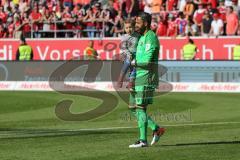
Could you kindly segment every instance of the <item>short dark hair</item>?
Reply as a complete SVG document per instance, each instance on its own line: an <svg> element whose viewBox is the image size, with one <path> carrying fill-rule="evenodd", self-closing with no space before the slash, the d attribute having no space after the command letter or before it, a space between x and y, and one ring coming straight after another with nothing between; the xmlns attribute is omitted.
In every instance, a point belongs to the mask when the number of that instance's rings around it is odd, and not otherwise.
<svg viewBox="0 0 240 160"><path fill-rule="evenodd" d="M24 43L26 43L26 40L24 35L22 33L20 36L20 40Z"/></svg>
<svg viewBox="0 0 240 160"><path fill-rule="evenodd" d="M144 12L140 12L138 15L138 17L142 17L141 18L144 22L148 22L147 23L150 28L151 24L152 18L151 14Z"/></svg>
<svg viewBox="0 0 240 160"><path fill-rule="evenodd" d="M189 38L189 43L194 44L194 41L193 40Z"/></svg>
<svg viewBox="0 0 240 160"><path fill-rule="evenodd" d="M229 6L228 8L229 8L233 11L234 10L233 6Z"/></svg>

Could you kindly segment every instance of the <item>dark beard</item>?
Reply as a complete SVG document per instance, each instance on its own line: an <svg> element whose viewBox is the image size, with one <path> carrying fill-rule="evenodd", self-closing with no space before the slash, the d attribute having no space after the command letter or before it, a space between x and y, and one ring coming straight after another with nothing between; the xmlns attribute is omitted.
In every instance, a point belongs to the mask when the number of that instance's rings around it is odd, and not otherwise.
<svg viewBox="0 0 240 160"><path fill-rule="evenodd" d="M143 35L146 29L146 27L141 27L143 28L140 28L137 32L142 35Z"/></svg>

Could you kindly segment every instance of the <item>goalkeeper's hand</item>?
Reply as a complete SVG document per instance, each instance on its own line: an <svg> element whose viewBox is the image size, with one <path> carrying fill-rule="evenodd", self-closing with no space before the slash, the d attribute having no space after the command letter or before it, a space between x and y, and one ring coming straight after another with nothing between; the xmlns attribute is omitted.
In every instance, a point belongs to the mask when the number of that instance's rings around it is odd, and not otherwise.
<svg viewBox="0 0 240 160"><path fill-rule="evenodd" d="M131 61L131 65L134 66L136 66L136 60L135 59Z"/></svg>

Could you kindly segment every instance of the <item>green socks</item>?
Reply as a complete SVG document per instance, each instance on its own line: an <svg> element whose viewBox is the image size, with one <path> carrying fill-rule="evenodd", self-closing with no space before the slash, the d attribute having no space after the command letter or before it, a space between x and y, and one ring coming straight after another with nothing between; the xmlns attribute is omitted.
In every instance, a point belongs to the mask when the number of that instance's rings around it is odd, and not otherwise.
<svg viewBox="0 0 240 160"><path fill-rule="evenodd" d="M153 121L151 117L147 115L147 117L148 123L147 123L149 128L153 131L157 129L158 127L158 125ZM132 116L137 117L136 110L135 108L130 108L130 112Z"/></svg>
<svg viewBox="0 0 240 160"><path fill-rule="evenodd" d="M143 141L147 141L147 121L148 123L147 119L147 115L145 110L141 109L136 109L136 113L137 117L138 125L140 132L140 137L139 139Z"/></svg>
<svg viewBox="0 0 240 160"><path fill-rule="evenodd" d="M137 118L139 130L140 130L140 140L142 140L146 141L147 139L147 127L151 128L152 131L156 130L158 127L158 125L153 121L151 117L147 115L145 110L143 109L139 109L131 108L130 110L131 114Z"/></svg>
<svg viewBox="0 0 240 160"><path fill-rule="evenodd" d="M155 131L158 127L158 125L154 122L150 116L147 116L148 122L148 127L151 128L152 131Z"/></svg>

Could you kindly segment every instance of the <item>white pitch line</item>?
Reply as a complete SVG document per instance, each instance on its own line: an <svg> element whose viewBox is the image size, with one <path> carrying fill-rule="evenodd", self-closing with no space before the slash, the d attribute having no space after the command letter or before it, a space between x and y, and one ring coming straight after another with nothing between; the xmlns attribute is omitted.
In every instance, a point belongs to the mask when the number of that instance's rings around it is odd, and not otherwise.
<svg viewBox="0 0 240 160"><path fill-rule="evenodd" d="M171 127L177 127L192 126L197 126L212 125L218 125L233 124L240 124L240 122L208 122L204 123L198 123L184 124L178 124L168 125L164 125L162 126Z"/></svg>
<svg viewBox="0 0 240 160"><path fill-rule="evenodd" d="M240 122L209 122L207 123L197 123L185 124L181 124L165 125L161 125L164 127L177 127L192 126L198 126L213 125L218 125L233 124L240 124ZM72 130L72 132L77 131L94 131L109 130L127 129L131 129L136 128L138 127L109 127L107 128L93 128L89 129L85 128L84 129L68 130L60 130L63 131L67 131L71 132Z"/></svg>
<svg viewBox="0 0 240 160"><path fill-rule="evenodd" d="M67 132L71 133L82 131L103 131L110 130L127 129L133 129L138 127L109 127L107 128L92 128L86 129L88 128L79 129L69 130L71 129L61 130L61 129L54 131L56 132L51 132L51 129L49 132L45 133L41 133L41 131L38 133L37 134L38 130L36 128L35 132L26 134L19 132L20 133L16 133L16 131L3 131L4 133L3 132L2 134L0 130L0 139L9 138L17 138L21 137L22 138L27 137L31 137L46 136L54 136L63 135L67 133L61 133L63 132ZM193 126L199 126L216 125L234 124L240 124L240 122L216 122L212 123L208 122L209 123L200 123L182 124L164 125L161 126L166 127L176 127ZM14 135L11 135L11 132L14 132Z"/></svg>
<svg viewBox="0 0 240 160"><path fill-rule="evenodd" d="M66 130L62 130L60 131L72 132L77 131L75 132L80 131L96 131L111 130L123 129L127 129L138 128L136 127L109 127L105 128L94 128L86 129L88 128L78 129Z"/></svg>
<svg viewBox="0 0 240 160"><path fill-rule="evenodd" d="M60 132L71 132L88 131L103 131L110 130L127 129L133 129L138 127L108 127L106 128L90 128L74 129L67 129L63 130L59 129L59 130L55 132L60 134L62 133ZM217 125L234 124L240 124L240 122L212 122L214 123L209 122L207 123L197 123L185 124L181 124L165 125L161 125L164 127L176 127L193 126L200 126L213 125ZM0 132L0 140L2 135L10 135L8 134L12 132L16 133L16 131L3 131L6 133L1 133L1 130ZM50 132L44 133L38 133L38 135L47 135L55 133L53 132L51 132L51 129ZM36 133L29 133L29 135L34 134ZM19 136L15 136L13 137L17 137ZM36 131L38 130L37 128ZM21 135L21 132L20 133Z"/></svg>

